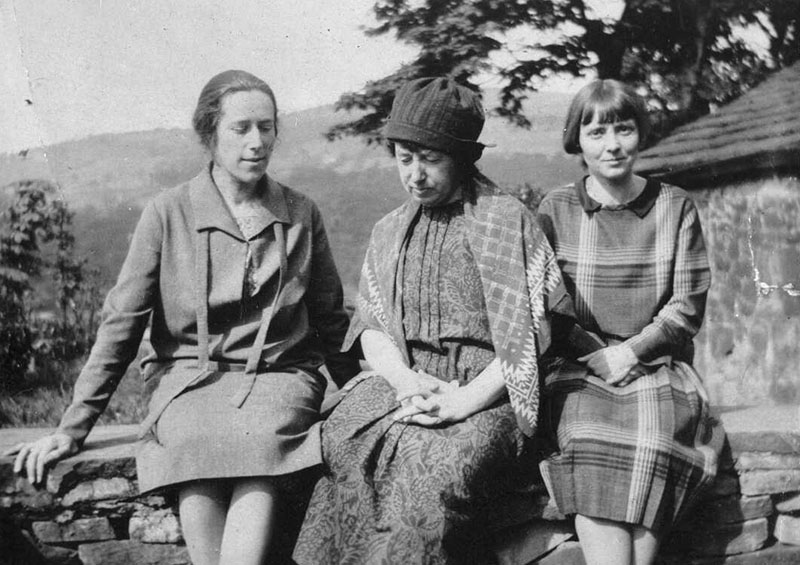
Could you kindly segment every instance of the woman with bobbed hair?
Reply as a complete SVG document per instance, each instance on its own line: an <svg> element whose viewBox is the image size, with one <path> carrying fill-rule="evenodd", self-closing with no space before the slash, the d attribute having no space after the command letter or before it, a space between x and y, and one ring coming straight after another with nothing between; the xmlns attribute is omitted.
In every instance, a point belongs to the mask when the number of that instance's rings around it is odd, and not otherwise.
<svg viewBox="0 0 800 565"><path fill-rule="evenodd" d="M568 301L552 253L531 212L515 198L502 192L474 166L485 147L477 141L485 119L479 94L447 78L421 78L405 84L397 93L384 134L391 146L402 187L410 195L406 203L381 219L374 228L363 267L355 316L344 347L360 345L372 371L357 376L345 387L340 401L322 426L324 473L315 488L293 558L301 565L368 564L486 564L494 561L489 542L489 512L517 479L526 436L534 434L538 413L538 358L550 341L548 313Z"/></svg>
<svg viewBox="0 0 800 565"><path fill-rule="evenodd" d="M195 179L161 193L145 207L117 282L105 301L104 319L89 358L76 383L74 397L55 433L32 443L17 446L15 471L26 473L32 483L42 482L45 466L78 451L136 353L148 322L153 353L142 361L149 412L142 425L137 467L140 492L167 491L177 493L182 529L193 564L263 564L277 519L276 505L283 494L312 483L305 479L320 462L319 409L326 381L319 369L325 360L334 376L344 379L356 366L337 354L349 324L342 302L342 290L318 209L309 198L272 180L266 173L278 132L276 98L266 82L245 71L231 70L215 75L202 90L194 114L193 127L210 156L210 162Z"/></svg>
<svg viewBox="0 0 800 565"><path fill-rule="evenodd" d="M587 174L576 183L547 193L539 208L539 219L556 255L581 328L597 338L593 351L559 348L565 360L560 369L545 376L545 422L556 446L553 454L542 463L542 472L552 496L562 513L573 515L587 564L648 564L654 561L662 535L688 509L714 477L724 434L709 413L707 393L692 365L694 336L701 326L711 277L697 208L684 190L633 173L638 153L645 143L650 128L645 104L632 88L615 80L597 80L580 89L569 107L563 137L564 150L581 157Z"/></svg>

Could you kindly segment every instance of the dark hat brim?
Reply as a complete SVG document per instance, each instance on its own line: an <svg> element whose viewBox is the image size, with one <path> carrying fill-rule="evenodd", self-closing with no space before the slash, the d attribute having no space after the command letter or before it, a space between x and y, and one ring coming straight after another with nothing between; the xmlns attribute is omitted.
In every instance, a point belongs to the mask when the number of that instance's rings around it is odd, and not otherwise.
<svg viewBox="0 0 800 565"><path fill-rule="evenodd" d="M407 141L457 157L461 156L466 157L472 162L477 161L480 157L485 146L483 143L467 139L463 139L448 135L443 132L430 130L415 124L389 119L383 129L383 137L393 141Z"/></svg>

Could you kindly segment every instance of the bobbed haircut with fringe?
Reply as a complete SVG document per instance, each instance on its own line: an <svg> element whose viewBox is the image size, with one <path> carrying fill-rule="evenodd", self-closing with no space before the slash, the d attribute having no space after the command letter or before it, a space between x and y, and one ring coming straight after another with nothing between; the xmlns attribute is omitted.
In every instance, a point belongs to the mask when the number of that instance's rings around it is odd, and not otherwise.
<svg viewBox="0 0 800 565"><path fill-rule="evenodd" d="M578 154L582 152L580 145L580 127L592 122L597 115L599 123L612 123L631 119L635 121L639 135L639 148L643 149L649 136L651 126L644 99L630 86L614 79L598 79L584 86L573 98L569 107L563 132L562 142L564 150L569 154Z"/></svg>

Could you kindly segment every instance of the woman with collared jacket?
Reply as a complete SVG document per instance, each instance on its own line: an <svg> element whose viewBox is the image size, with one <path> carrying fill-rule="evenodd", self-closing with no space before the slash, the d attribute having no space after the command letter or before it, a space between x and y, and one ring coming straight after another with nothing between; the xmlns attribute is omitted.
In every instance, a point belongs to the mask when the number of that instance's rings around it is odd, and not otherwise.
<svg viewBox="0 0 800 565"><path fill-rule="evenodd" d="M319 211L310 199L270 178L266 172L278 132L276 98L266 82L244 71L232 70L214 76L202 90L193 118L193 127L212 159L193 180L161 193L145 207L117 282L106 299L97 341L75 385L74 397L54 434L18 448L15 471L26 473L31 482L41 482L45 466L78 450L137 352L148 322L153 353L143 361L149 415L142 424L137 466L140 492L169 490L177 492L182 527L191 558L196 565L262 563L268 551L277 516L276 505L283 492L296 487L304 473L320 464L319 409L326 381L319 368L327 360L333 373L345 378L350 368L337 354L348 327L340 283Z"/></svg>

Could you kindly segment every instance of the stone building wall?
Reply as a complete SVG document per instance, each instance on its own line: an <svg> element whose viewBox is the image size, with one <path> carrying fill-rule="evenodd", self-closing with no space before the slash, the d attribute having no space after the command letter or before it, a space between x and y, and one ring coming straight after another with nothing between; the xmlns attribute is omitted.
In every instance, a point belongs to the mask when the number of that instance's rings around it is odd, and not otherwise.
<svg viewBox="0 0 800 565"><path fill-rule="evenodd" d="M696 365L708 386L713 403L725 405L800 403L800 315L800 181L786 177L747 182L736 185L691 191L699 206L710 257L713 279L703 328L697 338Z"/></svg>

